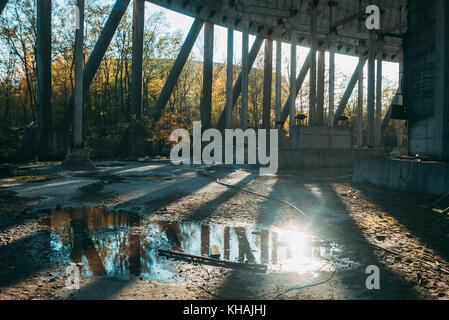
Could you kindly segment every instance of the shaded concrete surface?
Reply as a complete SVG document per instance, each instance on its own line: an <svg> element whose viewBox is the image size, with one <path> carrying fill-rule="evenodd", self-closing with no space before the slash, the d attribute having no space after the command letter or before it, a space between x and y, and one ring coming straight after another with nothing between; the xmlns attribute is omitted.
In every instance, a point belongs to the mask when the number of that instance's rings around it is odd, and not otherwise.
<svg viewBox="0 0 449 320"><path fill-rule="evenodd" d="M73 172L59 171L56 165L45 165L20 170L21 178L0 179L0 299L276 299L449 299L449 279L447 275L412 258L422 259L447 270L449 255L445 246L449 237L448 216L438 216L418 206L435 201L434 197L389 190L352 182L352 169L318 169L283 171L276 176L258 176L258 170L245 167L206 167L210 173L224 183L245 188L263 195L289 201L306 213L307 219L285 204L216 183L213 179L200 175L201 166L174 166L167 161L139 162L96 162L97 172ZM146 245L157 247L157 241L141 242L155 221L198 223L203 226L199 243L209 246L217 228L224 230L223 239L231 239L231 245L224 248L224 258L230 249L246 252L242 259L270 262L278 258L273 252L275 238L264 236L264 229L300 230L315 235L320 239L337 244L335 258L320 260L322 264L308 271L270 271L264 274L178 261L172 262L177 281L169 282L137 275L147 258L144 253ZM128 241L121 240L121 246L139 241L139 247L130 246L118 257L124 261L140 261L129 277L82 274L80 290L67 290L65 284L68 261L55 259L55 246L54 211L78 207L102 208L139 215L139 222L127 226ZM95 228L85 233L93 222L86 223L69 213L66 218L84 227L78 232L65 223L61 225L64 230L73 230L82 237L75 261L80 268L88 268L90 263L103 266L102 273L108 272L107 250L100 249ZM371 264L380 268L380 290L366 290L366 270ZM179 237L180 227L172 228L169 224L164 227L164 236L178 247L186 245ZM270 248L269 253L255 251L255 242L244 228L261 228L261 248ZM375 248L367 243L375 244L399 252L404 256L396 256ZM294 255L296 238L291 239L291 253L280 248L279 254ZM107 228L107 235L114 235L114 229ZM211 247L202 247L200 254L208 251ZM302 287L321 282L320 286ZM289 291L294 284L298 290Z"/></svg>
<svg viewBox="0 0 449 320"><path fill-rule="evenodd" d="M449 189L449 163L445 162L431 161L423 161L420 159L392 159L380 157L358 159L354 171L354 181L374 184L374 185L397 189L405 191L420 192L439 196L447 193Z"/></svg>
<svg viewBox="0 0 449 320"><path fill-rule="evenodd" d="M283 169L322 168L352 168L357 161L366 157L376 157L384 154L384 150L372 149L363 150L351 149L320 149L319 147L315 149L291 150L283 150L282 155L279 159L279 168Z"/></svg>

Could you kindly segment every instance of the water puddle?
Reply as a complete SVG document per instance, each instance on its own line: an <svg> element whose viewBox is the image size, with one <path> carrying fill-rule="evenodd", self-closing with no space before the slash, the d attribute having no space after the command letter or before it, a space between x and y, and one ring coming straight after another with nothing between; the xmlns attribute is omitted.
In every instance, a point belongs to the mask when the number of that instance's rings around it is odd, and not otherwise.
<svg viewBox="0 0 449 320"><path fill-rule="evenodd" d="M326 243L314 237L301 232L297 227L275 228L268 230L261 228L250 228L209 225L187 222L150 221L130 212L109 211L102 208L78 208L74 209L52 210L49 222L51 229L51 245L53 262L57 264L76 263L81 269L82 276L142 277L146 279L173 282L183 281L176 271L176 265L182 261L196 264L215 265L227 268L242 268L257 272L288 272L305 273L333 267L329 260L336 260L342 253L342 247L336 243ZM342 263L352 264L351 260Z"/></svg>

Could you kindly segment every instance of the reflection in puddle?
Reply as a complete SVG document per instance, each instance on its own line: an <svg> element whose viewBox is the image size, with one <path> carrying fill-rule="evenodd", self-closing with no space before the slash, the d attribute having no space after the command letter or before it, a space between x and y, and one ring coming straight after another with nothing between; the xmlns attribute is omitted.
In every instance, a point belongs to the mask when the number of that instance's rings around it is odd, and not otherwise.
<svg viewBox="0 0 449 320"><path fill-rule="evenodd" d="M81 267L83 276L109 276L122 277L139 276L147 279L173 282L182 279L175 270L177 259L169 259L158 253L159 249L168 252L219 259L223 261L266 265L269 272L294 272L301 273L314 271L323 267L323 258L329 259L336 252L341 251L335 243L325 244L316 239L301 232L274 228L270 230L254 228L231 227L215 225L202 225L197 223L160 221L145 221L137 215L129 212L109 211L104 209L79 208L64 210L53 210L50 218L51 234L51 246L58 263L76 262Z"/></svg>

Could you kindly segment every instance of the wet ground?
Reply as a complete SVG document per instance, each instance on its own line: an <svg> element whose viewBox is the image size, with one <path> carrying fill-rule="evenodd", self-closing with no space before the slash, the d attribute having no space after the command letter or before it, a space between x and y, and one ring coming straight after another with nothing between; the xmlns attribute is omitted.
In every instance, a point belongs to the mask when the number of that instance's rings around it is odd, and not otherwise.
<svg viewBox="0 0 449 320"><path fill-rule="evenodd" d="M255 168L182 166L177 168L166 161L140 162L99 162L97 172L62 172L54 165L29 166L21 169L19 177L0 179L0 299L334 299L449 299L449 275L443 271L449 269L449 217L419 206L432 203L435 198L351 183L351 170L310 170L280 173L276 176L261 177ZM366 268L373 265L380 269L380 290L368 290L365 284L367 277ZM80 289L70 290L66 281L72 277L67 271L80 273ZM275 199L287 200L298 209ZM392 250L394 254L373 245ZM248 193L234 186L253 191ZM201 174L206 169L208 176Z"/></svg>

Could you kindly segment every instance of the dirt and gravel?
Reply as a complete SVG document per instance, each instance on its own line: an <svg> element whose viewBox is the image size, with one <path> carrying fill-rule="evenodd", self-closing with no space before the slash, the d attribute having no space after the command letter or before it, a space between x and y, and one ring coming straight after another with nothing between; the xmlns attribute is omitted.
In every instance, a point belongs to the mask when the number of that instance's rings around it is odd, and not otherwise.
<svg viewBox="0 0 449 320"><path fill-rule="evenodd" d="M280 173L276 176L258 176L258 171L250 168L209 168L209 172L223 183L241 187L266 196L289 201L306 214L307 218L285 204L234 188L229 188L199 174L200 167L176 167L166 162L127 163L109 162L97 163L99 170L93 173L80 172L74 173L58 171L55 164L32 167L20 172L21 178L0 178L0 299L288 299L449 299L449 275L443 271L449 269L449 217L421 207L434 201L434 197L395 191L351 182L351 170L312 170ZM263 274L178 261L173 266L182 281L171 283L143 277L82 276L79 290L68 290L66 286L68 260L57 264L52 257L55 253L50 242L52 229L49 221L53 211L68 208L86 208L101 207L139 214L141 224L130 227L129 233L143 235L147 224L156 221L188 222L237 228L301 226L325 240L336 241L341 251L338 260L324 261L322 267L312 272L270 272ZM380 290L368 290L364 284L368 276L364 271L370 264L380 268ZM372 244L395 252L396 254L380 249Z"/></svg>

